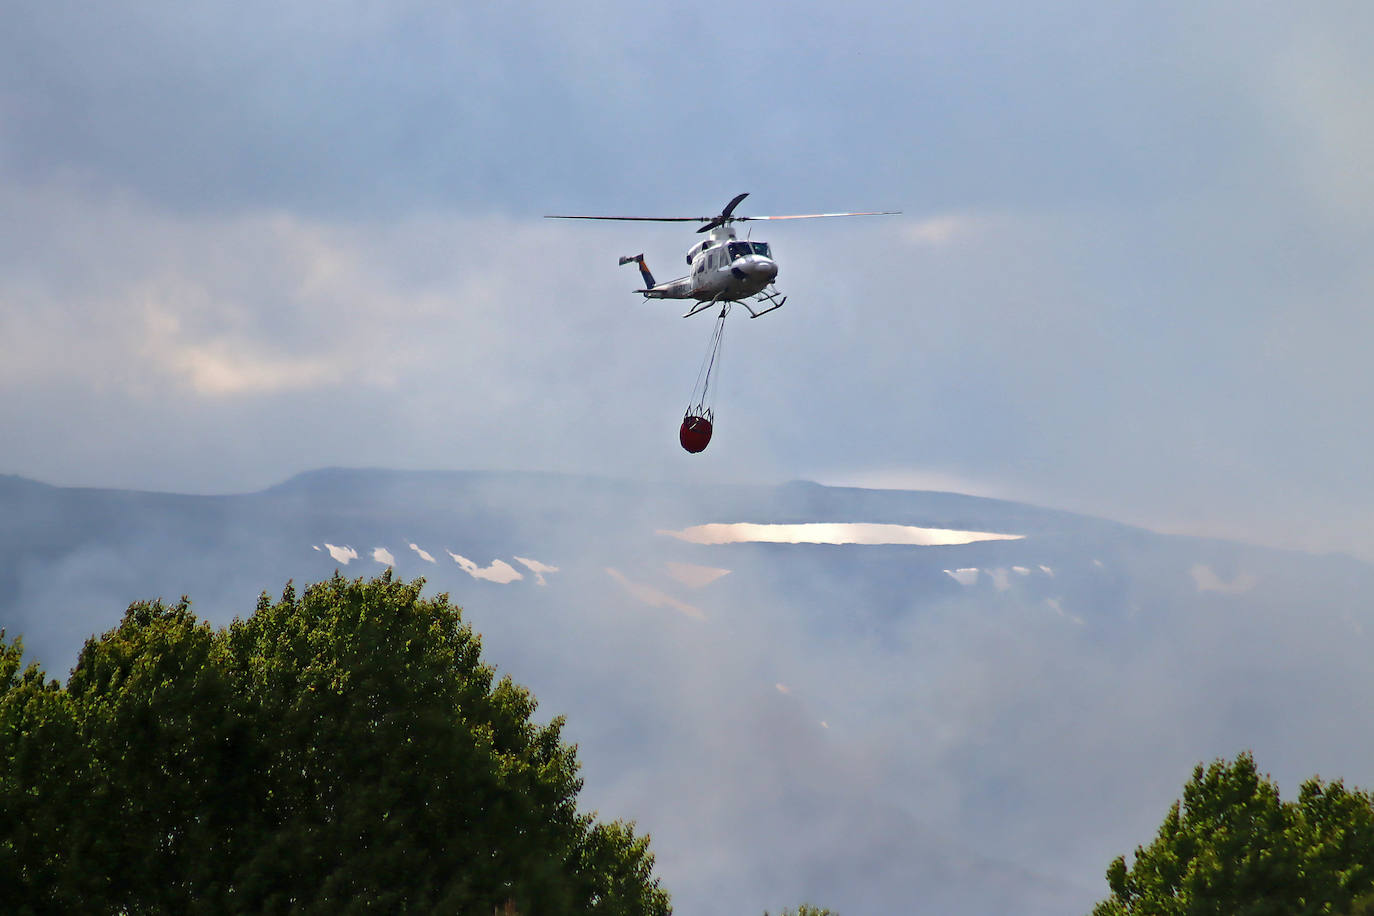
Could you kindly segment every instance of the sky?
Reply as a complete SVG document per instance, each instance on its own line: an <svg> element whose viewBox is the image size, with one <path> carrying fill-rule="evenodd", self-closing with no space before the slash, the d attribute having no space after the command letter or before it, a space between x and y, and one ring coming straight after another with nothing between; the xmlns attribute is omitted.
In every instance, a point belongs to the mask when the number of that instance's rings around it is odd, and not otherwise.
<svg viewBox="0 0 1374 916"><path fill-rule="evenodd" d="M131 3L103 8L57 0L0 10L0 470L60 484L242 493L319 466L545 469L667 480L788 481L950 489L1038 502L1152 527L1374 559L1374 483L1367 472L1370 432L1374 209L1371 7L1358 3L756 3L740 9L616 3ZM710 336L710 318L680 319L680 303L639 302L636 273L615 259L642 251L660 278L675 276L695 235L678 224L547 222L544 213L707 216L746 190L740 214L893 209L902 216L752 225L777 254L787 307L756 322L730 317L711 448L691 457L674 434Z"/></svg>

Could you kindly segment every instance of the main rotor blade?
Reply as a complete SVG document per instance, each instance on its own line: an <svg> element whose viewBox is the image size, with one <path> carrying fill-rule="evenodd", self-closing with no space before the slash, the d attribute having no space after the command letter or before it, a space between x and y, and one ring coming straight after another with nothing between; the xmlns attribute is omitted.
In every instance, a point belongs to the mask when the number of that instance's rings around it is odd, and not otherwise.
<svg viewBox="0 0 1374 916"><path fill-rule="evenodd" d="M704 233L735 220L736 218L732 216L734 210L743 199L749 195L747 191L734 197L725 207L719 215L711 219L703 226L696 231L700 233Z"/></svg>
<svg viewBox="0 0 1374 916"><path fill-rule="evenodd" d="M708 222L716 217L650 217L628 216L601 216L579 215L545 215L544 218L567 219L615 220L622 221L649 221L680 222L685 221Z"/></svg>
<svg viewBox="0 0 1374 916"><path fill-rule="evenodd" d="M725 207L720 215L721 218L730 218L734 210L743 199L749 196L748 192L744 192L734 197Z"/></svg>
<svg viewBox="0 0 1374 916"><path fill-rule="evenodd" d="M883 215L899 215L903 211L861 211L806 214L747 216L733 216L733 211L744 198L748 196L747 192L736 196L730 201L719 215L698 217L664 217L585 215L547 215L543 218L626 221L697 222L707 224L697 231L703 232L729 222L757 221Z"/></svg>
<svg viewBox="0 0 1374 916"><path fill-rule="evenodd" d="M762 216L750 216L732 217L737 221L780 220L815 218L884 215L900 215L903 211L856 211L854 212L842 212L807 214L780 215Z"/></svg>

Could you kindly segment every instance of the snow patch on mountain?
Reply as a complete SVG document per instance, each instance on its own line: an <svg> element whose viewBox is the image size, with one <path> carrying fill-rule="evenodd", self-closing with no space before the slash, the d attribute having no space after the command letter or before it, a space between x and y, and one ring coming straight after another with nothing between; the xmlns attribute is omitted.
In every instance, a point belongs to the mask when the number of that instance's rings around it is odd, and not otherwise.
<svg viewBox="0 0 1374 916"><path fill-rule="evenodd" d="M1068 620L1077 625L1084 625L1085 621L1080 617L1067 613L1064 609L1060 598L1054 597L1045 599L1045 603L1060 616Z"/></svg>
<svg viewBox="0 0 1374 916"><path fill-rule="evenodd" d="M535 581L538 586L546 586L547 584L544 574L547 573L551 574L559 571L559 567L548 565L533 559L517 556L514 559L523 565L535 575Z"/></svg>
<svg viewBox="0 0 1374 916"><path fill-rule="evenodd" d="M1210 566L1203 564L1194 564L1189 572L1198 592L1210 591L1225 594L1239 594L1247 592L1254 588L1257 583L1256 577L1249 573L1240 573L1233 579L1229 581L1223 580Z"/></svg>
<svg viewBox="0 0 1374 916"><path fill-rule="evenodd" d="M358 558L358 554L356 550L350 547L334 545L327 542L323 545L327 551L334 560L345 566L352 560Z"/></svg>
<svg viewBox="0 0 1374 916"><path fill-rule="evenodd" d="M605 571L610 577L616 581L634 598L652 607L669 607L689 617L704 621L705 615L699 608L681 601L654 587L632 581L617 569L608 566Z"/></svg>
<svg viewBox="0 0 1374 916"><path fill-rule="evenodd" d="M465 572L474 578L494 582L500 584L507 584L525 578L522 574L509 564L502 560L496 558L488 567L481 567L470 559L448 550L449 555L459 566Z"/></svg>
<svg viewBox="0 0 1374 916"><path fill-rule="evenodd" d="M731 570L679 562L669 561L665 564L669 576L678 582L692 588L701 588L730 573Z"/></svg>
<svg viewBox="0 0 1374 916"><path fill-rule="evenodd" d="M981 575L986 575L995 589L1000 592L1010 590L1013 586L1011 574L1015 573L1019 576L1030 576L1034 570L1028 567L1018 565L1009 568L1001 567L983 569L975 567L968 567L953 569L944 569L943 572L965 587L977 584ZM1037 568L1047 577L1055 576L1051 568L1042 565Z"/></svg>

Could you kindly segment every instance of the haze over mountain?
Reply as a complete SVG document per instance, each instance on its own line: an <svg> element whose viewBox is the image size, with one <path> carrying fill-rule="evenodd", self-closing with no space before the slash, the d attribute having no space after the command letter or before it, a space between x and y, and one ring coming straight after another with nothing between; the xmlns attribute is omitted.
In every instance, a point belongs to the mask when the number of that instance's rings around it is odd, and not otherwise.
<svg viewBox="0 0 1374 916"><path fill-rule="evenodd" d="M1313 772L1370 785L1374 743L1360 715L1372 687L1366 634L1374 569L1359 561L1176 536L1034 506L949 493L847 489L804 483L725 487L536 473L330 470L307 473L256 494L203 496L53 487L17 477L0 477L0 623L56 676L64 676L85 636L113 627L130 600L190 594L197 612L218 624L251 612L258 593L333 575L371 576L387 566L450 593L484 637L489 658L536 692L543 717L564 713L585 765L587 805L636 820L653 835L662 875L679 911L756 912L810 899L844 912L1081 913L1106 892L1100 875L1110 859L1146 840L1194 762L1249 748L1287 790ZM890 543L716 543L734 537L880 540Z"/></svg>

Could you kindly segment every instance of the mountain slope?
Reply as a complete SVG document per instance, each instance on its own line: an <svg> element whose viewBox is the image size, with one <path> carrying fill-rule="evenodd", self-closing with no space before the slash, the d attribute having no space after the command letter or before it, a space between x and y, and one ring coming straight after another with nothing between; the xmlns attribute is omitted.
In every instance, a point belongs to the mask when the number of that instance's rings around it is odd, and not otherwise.
<svg viewBox="0 0 1374 916"><path fill-rule="evenodd" d="M1314 771L1369 786L1373 747L1360 713L1372 685L1365 636L1374 571L1359 562L1151 532L1081 515L958 494L839 489L798 482L775 487L711 487L538 474L329 470L301 475L261 493L210 497L62 488L0 477L0 622L56 675L71 665L82 638L113 626L128 601L191 594L198 612L219 624L252 610L258 591L332 575L371 575L389 565L450 592L485 638L489 655L542 699L544 715L565 713L586 765L588 803L634 817L654 835L662 873L680 911L776 909L808 898L845 912L1056 913L1083 911L1105 890L1100 876L1108 860L1146 839L1194 762L1249 747L1287 788ZM691 542L692 525L824 523L905 525L1019 536L943 546Z"/></svg>

